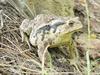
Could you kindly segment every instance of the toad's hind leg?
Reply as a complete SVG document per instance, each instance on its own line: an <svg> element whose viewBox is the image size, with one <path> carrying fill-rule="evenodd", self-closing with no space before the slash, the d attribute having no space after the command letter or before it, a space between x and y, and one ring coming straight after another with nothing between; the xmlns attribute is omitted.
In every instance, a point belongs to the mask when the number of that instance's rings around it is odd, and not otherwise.
<svg viewBox="0 0 100 75"><path fill-rule="evenodd" d="M50 65L51 63L51 57L48 51L49 44L47 43L42 43L44 42L38 44L38 55L40 59L40 60L42 63L42 73L46 72L45 71L44 68L45 70L45 65L48 67L52 65ZM48 63L49 63L49 64L48 65Z"/></svg>

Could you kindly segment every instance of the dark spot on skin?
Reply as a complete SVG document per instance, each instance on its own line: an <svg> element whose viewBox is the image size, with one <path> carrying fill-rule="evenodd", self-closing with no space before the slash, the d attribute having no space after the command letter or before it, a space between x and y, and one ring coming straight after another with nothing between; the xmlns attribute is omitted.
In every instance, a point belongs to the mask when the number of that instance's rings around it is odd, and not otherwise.
<svg viewBox="0 0 100 75"><path fill-rule="evenodd" d="M37 38L38 32L39 34L42 33L42 36L41 34L42 38L41 40L43 40L46 33L47 34L50 30L51 29L50 25L46 25L38 29L35 35Z"/></svg>
<svg viewBox="0 0 100 75"><path fill-rule="evenodd" d="M43 32L44 34L47 30L47 32L50 31L50 25L46 25L42 27L37 30L36 35L39 33Z"/></svg>
<svg viewBox="0 0 100 75"><path fill-rule="evenodd" d="M55 22L52 26L51 24L51 28L55 29L54 30L53 33L55 33L57 29L57 27L64 24L65 23L62 19L62 21Z"/></svg>

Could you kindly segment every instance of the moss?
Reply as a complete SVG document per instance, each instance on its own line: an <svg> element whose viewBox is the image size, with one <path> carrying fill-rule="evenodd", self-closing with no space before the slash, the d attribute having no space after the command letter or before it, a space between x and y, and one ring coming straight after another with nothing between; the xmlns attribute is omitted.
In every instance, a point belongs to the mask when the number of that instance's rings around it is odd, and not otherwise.
<svg viewBox="0 0 100 75"><path fill-rule="evenodd" d="M32 11L34 10L36 14L44 13L49 14L54 14L60 16L73 16L74 15L73 12L73 7L74 3L73 2L75 1L71 0L29 0L28 3L28 5Z"/></svg>
<svg viewBox="0 0 100 75"><path fill-rule="evenodd" d="M35 15L36 16L38 14L44 13L47 14L54 14L58 16L73 16L74 15L73 12L74 0L13 0L15 1L9 0L12 5L26 18L29 18L33 19Z"/></svg>

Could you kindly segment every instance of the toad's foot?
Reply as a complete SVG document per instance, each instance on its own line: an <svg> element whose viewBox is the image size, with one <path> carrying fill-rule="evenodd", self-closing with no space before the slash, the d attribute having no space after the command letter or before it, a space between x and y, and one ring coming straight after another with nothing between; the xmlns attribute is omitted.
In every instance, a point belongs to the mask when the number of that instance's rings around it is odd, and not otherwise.
<svg viewBox="0 0 100 75"><path fill-rule="evenodd" d="M82 75L80 65L81 67L80 61L78 64L79 59L78 61L78 58L73 58L75 59L69 59L71 65L74 66L77 71L77 73L80 73L78 74Z"/></svg>
<svg viewBox="0 0 100 75"><path fill-rule="evenodd" d="M20 30L20 32L22 39L22 43L24 40L27 44L30 50L32 50L29 40L29 36L27 36L24 32Z"/></svg>

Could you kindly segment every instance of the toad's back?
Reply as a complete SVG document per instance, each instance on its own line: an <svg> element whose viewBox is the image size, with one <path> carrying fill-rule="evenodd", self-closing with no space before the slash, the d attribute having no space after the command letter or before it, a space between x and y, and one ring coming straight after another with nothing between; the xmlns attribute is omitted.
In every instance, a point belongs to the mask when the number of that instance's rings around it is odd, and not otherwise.
<svg viewBox="0 0 100 75"><path fill-rule="evenodd" d="M50 41L50 44L57 44L59 40L66 38L67 41L68 39L67 40L68 36L71 36L72 35L72 31L73 32L81 28L82 28L82 24L81 23L78 19L79 18L74 17L76 18L72 18L72 17L68 19L69 18L64 18L60 17L62 18L58 17L60 18L56 18L47 23L44 23L44 25L39 25L41 26L36 29L34 31L33 29L30 35L30 41L32 45L37 45L41 42L45 42L45 41L49 43Z"/></svg>

